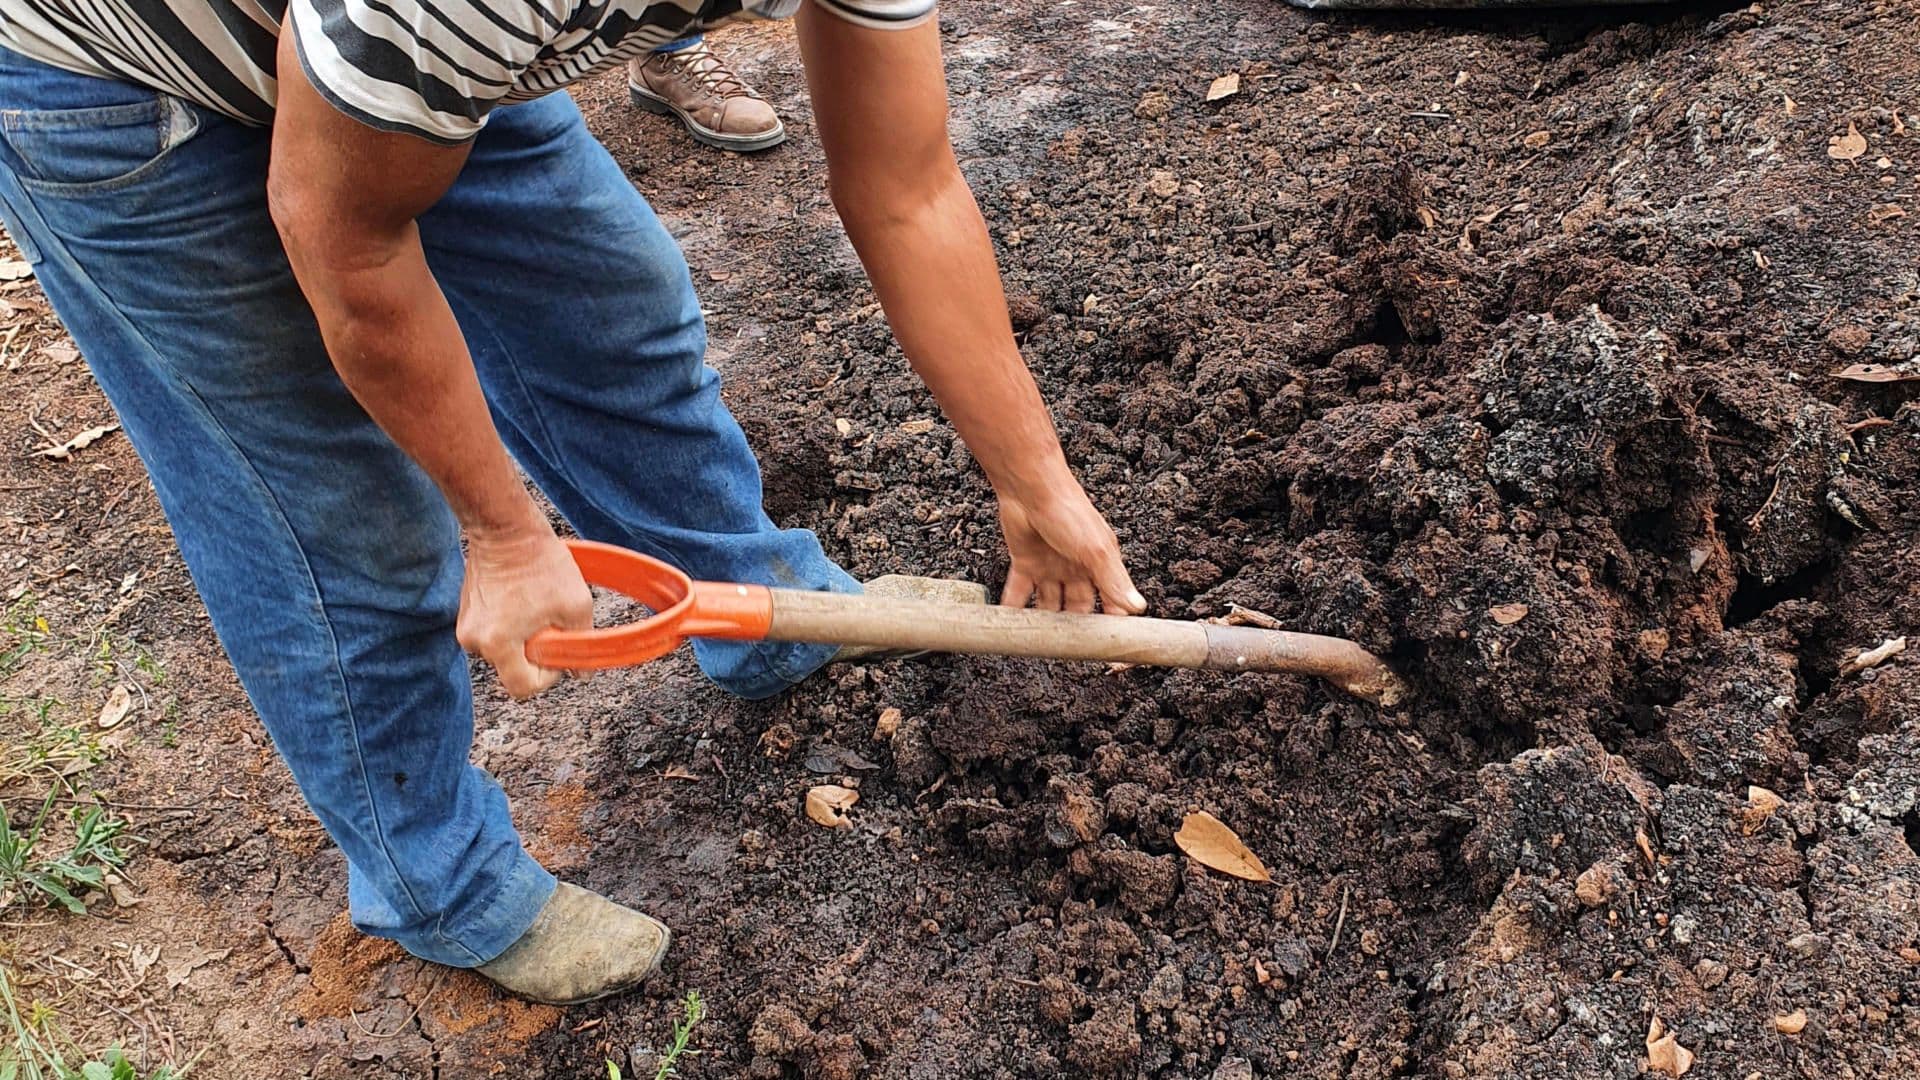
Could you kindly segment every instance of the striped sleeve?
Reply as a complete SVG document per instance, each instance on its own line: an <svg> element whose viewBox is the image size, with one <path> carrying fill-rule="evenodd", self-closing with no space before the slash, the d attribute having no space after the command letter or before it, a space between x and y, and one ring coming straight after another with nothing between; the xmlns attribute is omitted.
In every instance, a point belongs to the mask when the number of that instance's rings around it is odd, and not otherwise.
<svg viewBox="0 0 1920 1080"><path fill-rule="evenodd" d="M378 129L412 134L444 145L461 145L478 134L490 110L508 94L518 77L562 23L548 0L290 0L287 11L303 70L317 90L346 115Z"/></svg>
<svg viewBox="0 0 1920 1080"><path fill-rule="evenodd" d="M812 0L819 8L859 25L880 29L902 29L920 25L932 17L936 8L936 0Z"/></svg>

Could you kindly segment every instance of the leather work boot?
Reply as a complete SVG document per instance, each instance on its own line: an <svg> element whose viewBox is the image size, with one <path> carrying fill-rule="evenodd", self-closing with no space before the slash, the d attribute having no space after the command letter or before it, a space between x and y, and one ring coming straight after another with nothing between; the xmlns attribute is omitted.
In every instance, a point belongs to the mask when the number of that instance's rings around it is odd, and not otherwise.
<svg viewBox="0 0 1920 1080"><path fill-rule="evenodd" d="M864 584L865 592L869 595L934 602L979 605L990 604L988 590L984 585L959 580L903 575L883 575ZM829 662L904 659L925 655L924 651L895 650L874 646L842 646Z"/></svg>
<svg viewBox="0 0 1920 1080"><path fill-rule="evenodd" d="M746 152L770 148L785 140L784 126L770 105L725 65L703 42L669 52L655 52L628 62L628 79L631 103L650 111L677 116L697 141L728 151Z"/></svg>
<svg viewBox="0 0 1920 1080"><path fill-rule="evenodd" d="M574 885L562 882L526 932L499 956L476 970L505 990L523 998L550 1005L572 1005L603 998L632 988L657 971L671 940L671 930L657 920Z"/></svg>

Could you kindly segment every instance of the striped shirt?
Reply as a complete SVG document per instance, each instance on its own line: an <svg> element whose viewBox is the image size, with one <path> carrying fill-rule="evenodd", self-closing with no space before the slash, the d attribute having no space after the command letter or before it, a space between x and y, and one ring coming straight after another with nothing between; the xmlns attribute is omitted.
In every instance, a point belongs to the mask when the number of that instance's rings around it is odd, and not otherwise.
<svg viewBox="0 0 1920 1080"><path fill-rule="evenodd" d="M406 132L444 144L459 144L477 134L493 106L542 96L678 38L735 20L790 18L803 0L0 0L0 46L63 69L143 84L252 124L270 124L275 98L275 50L281 22L291 17L302 66L313 85L342 112L381 130ZM813 0L820 8L859 24L879 28L915 26L931 16L936 0Z"/></svg>

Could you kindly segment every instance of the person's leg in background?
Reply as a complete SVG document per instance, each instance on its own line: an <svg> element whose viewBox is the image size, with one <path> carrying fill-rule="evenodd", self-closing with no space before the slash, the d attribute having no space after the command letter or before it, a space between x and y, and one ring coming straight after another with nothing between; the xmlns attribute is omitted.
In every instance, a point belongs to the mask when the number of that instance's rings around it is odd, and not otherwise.
<svg viewBox="0 0 1920 1080"><path fill-rule="evenodd" d="M463 327L502 434L520 462L581 535L634 548L671 562L697 578L847 592L860 587L824 554L812 532L778 529L762 511L760 471L738 425L719 398L717 374L704 364L705 330L684 258L615 161L587 130L570 98L558 95L495 110L454 187L418 222L428 258ZM761 698L785 689L828 661L832 647L699 640L694 648L705 672L726 690Z"/></svg>
<svg viewBox="0 0 1920 1080"><path fill-rule="evenodd" d="M729 151L746 152L770 148L785 140L785 127L769 103L714 53L699 34L659 46L649 54L628 62L629 99L642 109L677 116L696 140Z"/></svg>
<svg viewBox="0 0 1920 1080"><path fill-rule="evenodd" d="M429 960L470 967L492 959L522 936L555 890L554 879L523 851L499 785L469 762L472 720L468 664L453 635L463 567L456 524L434 486L367 417L339 381L288 266L265 202L268 133L131 84L77 75L0 51L0 211L144 461L214 625L252 701L309 803L349 861L351 906L356 924Z"/></svg>

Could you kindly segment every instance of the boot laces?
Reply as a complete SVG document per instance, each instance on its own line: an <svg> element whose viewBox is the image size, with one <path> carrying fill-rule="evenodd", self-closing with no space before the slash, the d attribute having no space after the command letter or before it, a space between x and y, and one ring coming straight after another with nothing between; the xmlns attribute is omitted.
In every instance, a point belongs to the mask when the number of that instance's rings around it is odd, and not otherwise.
<svg viewBox="0 0 1920 1080"><path fill-rule="evenodd" d="M752 95L752 90L703 43L666 54L663 59L696 85L722 99Z"/></svg>

